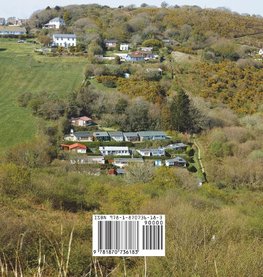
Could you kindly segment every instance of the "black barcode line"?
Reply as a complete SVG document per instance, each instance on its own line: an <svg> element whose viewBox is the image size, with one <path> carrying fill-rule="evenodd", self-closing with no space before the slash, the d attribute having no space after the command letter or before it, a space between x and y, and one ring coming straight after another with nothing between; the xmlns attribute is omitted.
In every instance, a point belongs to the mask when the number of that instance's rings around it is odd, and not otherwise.
<svg viewBox="0 0 263 277"><path fill-rule="evenodd" d="M143 250L162 250L163 248L163 225L145 225L147 226L143 226L142 234L143 244L142 242L143 248Z"/></svg>
<svg viewBox="0 0 263 277"><path fill-rule="evenodd" d="M126 221L122 222L118 221L98 221L98 250L118 250L122 249L135 250L139 250L139 221Z"/></svg>

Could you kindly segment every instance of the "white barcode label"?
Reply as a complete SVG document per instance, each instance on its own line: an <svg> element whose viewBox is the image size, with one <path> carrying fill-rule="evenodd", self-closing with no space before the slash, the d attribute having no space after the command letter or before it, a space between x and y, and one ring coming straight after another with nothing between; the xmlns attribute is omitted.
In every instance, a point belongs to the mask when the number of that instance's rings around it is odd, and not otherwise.
<svg viewBox="0 0 263 277"><path fill-rule="evenodd" d="M93 256L165 256L165 215L93 215Z"/></svg>

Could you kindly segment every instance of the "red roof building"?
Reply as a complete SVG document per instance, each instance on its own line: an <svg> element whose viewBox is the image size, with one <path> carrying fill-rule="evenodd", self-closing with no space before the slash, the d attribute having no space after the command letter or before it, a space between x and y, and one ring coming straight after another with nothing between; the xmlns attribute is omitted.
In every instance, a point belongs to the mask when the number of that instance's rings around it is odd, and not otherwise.
<svg viewBox="0 0 263 277"><path fill-rule="evenodd" d="M65 144L61 144L61 148L64 150L70 151L73 152L82 153L86 153L87 151L87 146L84 145L79 143L75 143L70 145Z"/></svg>

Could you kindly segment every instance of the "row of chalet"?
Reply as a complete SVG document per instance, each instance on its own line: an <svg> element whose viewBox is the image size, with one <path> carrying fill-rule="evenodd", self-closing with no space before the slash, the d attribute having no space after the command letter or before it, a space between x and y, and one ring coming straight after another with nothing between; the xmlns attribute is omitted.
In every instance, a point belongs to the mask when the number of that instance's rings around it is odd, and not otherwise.
<svg viewBox="0 0 263 277"><path fill-rule="evenodd" d="M90 132L86 131L74 132L72 129L70 133L63 138L67 141L85 142L96 141L115 141L120 142L125 141L134 142L138 141L155 140L164 140L169 138L164 132L160 131L151 131L129 132L122 132L118 131L112 132L99 131L95 132Z"/></svg>
<svg viewBox="0 0 263 277"><path fill-rule="evenodd" d="M80 156L82 157L76 157L71 159L70 162L72 164L84 164L82 165L88 164L86 165L95 164L102 165L106 163L105 158L102 156L88 156L84 157ZM132 164L142 164L145 162L143 158L116 158L109 162L114 166L118 168L122 168L122 169ZM176 157L172 159L160 160L155 160L154 163L155 166L164 166L171 167L175 166L186 167L187 165L187 161L181 157L180 156L176 156Z"/></svg>
<svg viewBox="0 0 263 277"><path fill-rule="evenodd" d="M99 150L102 156L131 156L133 152L126 146L101 146L100 145ZM136 152L140 154L143 157L161 157L166 155L166 151L167 149L171 149L171 145L169 145L165 147L157 148L137 149ZM87 152L88 147L85 145L79 143L76 143L72 144L61 144L61 148L64 150L77 153L84 154ZM182 143L177 143L179 144L173 144L172 147L176 149L185 150L187 146L188 145L182 145Z"/></svg>
<svg viewBox="0 0 263 277"><path fill-rule="evenodd" d="M24 27L14 26L0 26L0 35L3 36L8 35L6 36L10 35L15 36L26 35L26 29Z"/></svg>
<svg viewBox="0 0 263 277"><path fill-rule="evenodd" d="M117 40L104 40L104 43L106 47L108 50L113 49L117 48L118 42ZM119 50L122 51L129 51L131 47L132 46L128 43L120 43ZM153 47L139 47L139 50L145 52L151 52L153 51Z"/></svg>

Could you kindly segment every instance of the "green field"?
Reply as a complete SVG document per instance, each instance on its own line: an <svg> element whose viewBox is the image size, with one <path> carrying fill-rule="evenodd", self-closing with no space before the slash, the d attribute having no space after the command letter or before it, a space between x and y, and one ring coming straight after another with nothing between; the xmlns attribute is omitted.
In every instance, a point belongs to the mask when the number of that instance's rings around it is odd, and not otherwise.
<svg viewBox="0 0 263 277"><path fill-rule="evenodd" d="M17 106L17 98L19 94L26 92L37 93L46 91L49 92L54 92L62 96L67 94L79 87L83 79L83 72L86 61L86 59L79 57L51 57L41 56L34 53L35 45L27 43L22 44L18 44L16 40L0 39L0 127L0 153L4 151L7 147L29 140L37 133L37 118L32 116L30 110Z"/></svg>

